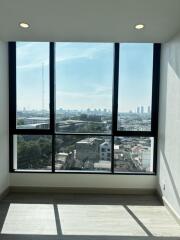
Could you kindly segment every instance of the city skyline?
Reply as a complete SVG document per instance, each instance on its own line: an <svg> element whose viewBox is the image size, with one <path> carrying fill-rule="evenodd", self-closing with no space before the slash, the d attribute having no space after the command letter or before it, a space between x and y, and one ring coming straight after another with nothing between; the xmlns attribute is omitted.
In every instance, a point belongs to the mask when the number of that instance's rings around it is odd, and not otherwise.
<svg viewBox="0 0 180 240"><path fill-rule="evenodd" d="M56 108L57 113L58 112L60 111L64 111L81 112L105 112L109 113L107 112L112 112L112 109L101 108L97 109L99 108L94 108L78 109L74 109L68 108L70 109L60 108ZM150 113L151 111L151 107L149 106L145 107L141 105L142 106L137 106L137 108L135 109L130 109L126 111L128 112L122 112L123 113L142 113L141 111L141 107L143 107L144 111L144 113ZM32 109L26 109L26 107L21 108L23 109L17 109L18 112L37 112L35 111L39 112L44 111L47 113L48 113L48 109L38 109L40 110ZM118 112L118 113L122 113L120 112Z"/></svg>

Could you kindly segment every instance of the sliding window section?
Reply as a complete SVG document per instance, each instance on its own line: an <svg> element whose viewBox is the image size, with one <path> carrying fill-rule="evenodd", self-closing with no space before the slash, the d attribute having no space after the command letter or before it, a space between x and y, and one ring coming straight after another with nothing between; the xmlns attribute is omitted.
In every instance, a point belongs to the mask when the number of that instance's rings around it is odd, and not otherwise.
<svg viewBox="0 0 180 240"><path fill-rule="evenodd" d="M40 172L41 171L50 172L52 169L52 137L48 135L14 135L13 140L13 144L14 150L13 154L14 158L14 170L19 171L36 171Z"/></svg>
<svg viewBox="0 0 180 240"><path fill-rule="evenodd" d="M29 172L52 172L52 132L52 110L53 104L51 103L52 99L52 90L51 92L53 78L50 85L51 72L50 65L50 58L52 50L50 47L50 43L42 42L10 42L9 45L9 115L10 119L9 123L10 135L10 171Z"/></svg>

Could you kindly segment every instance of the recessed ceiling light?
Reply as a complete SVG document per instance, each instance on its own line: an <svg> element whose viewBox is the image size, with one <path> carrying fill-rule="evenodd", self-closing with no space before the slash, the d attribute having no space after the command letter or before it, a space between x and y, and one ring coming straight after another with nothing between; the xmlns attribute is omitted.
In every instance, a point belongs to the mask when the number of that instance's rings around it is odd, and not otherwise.
<svg viewBox="0 0 180 240"><path fill-rule="evenodd" d="M20 22L19 25L21 28L25 28L26 29L30 27L30 25L28 23L24 22Z"/></svg>
<svg viewBox="0 0 180 240"><path fill-rule="evenodd" d="M144 28L144 24L137 24L136 26L135 24L135 29L140 30Z"/></svg>

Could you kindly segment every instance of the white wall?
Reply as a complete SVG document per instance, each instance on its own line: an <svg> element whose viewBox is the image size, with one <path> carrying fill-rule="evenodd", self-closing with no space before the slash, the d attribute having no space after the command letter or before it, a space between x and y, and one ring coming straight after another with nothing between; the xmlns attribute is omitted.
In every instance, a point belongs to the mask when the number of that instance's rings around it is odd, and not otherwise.
<svg viewBox="0 0 180 240"><path fill-rule="evenodd" d="M8 123L8 108L9 110L8 101L8 47L7 43L0 42L0 195L9 185L9 150L8 145L9 147L8 128L9 128Z"/></svg>
<svg viewBox="0 0 180 240"><path fill-rule="evenodd" d="M159 129L159 145L158 149L159 171L159 187L163 195L176 212L180 215L180 34L173 39L167 43L162 45L161 60L161 73L160 96Z"/></svg>
<svg viewBox="0 0 180 240"><path fill-rule="evenodd" d="M86 175L80 174L43 174L33 173L35 174L27 173L10 173L10 180L11 186L17 186L50 187L59 187L92 188L126 188L149 189L156 189L156 176L139 176L117 175L104 175L84 174Z"/></svg>

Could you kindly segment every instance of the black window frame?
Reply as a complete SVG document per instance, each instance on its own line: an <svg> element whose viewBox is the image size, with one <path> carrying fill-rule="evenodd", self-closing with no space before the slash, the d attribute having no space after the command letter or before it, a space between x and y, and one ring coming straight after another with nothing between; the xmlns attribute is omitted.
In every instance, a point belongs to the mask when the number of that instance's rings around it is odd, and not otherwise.
<svg viewBox="0 0 180 240"><path fill-rule="evenodd" d="M73 173L82 174L99 174L132 175L156 175L157 171L157 155L158 133L158 123L159 101L160 70L160 61L161 43L153 43L153 59L152 82L151 123L151 131L117 131L118 109L118 97L119 73L119 69L120 43L114 43L114 67L113 72L112 105L112 132L108 134L90 133L62 133L56 132L55 121L56 108L55 103L56 103L55 94L56 90L55 71L56 62L55 61L55 42L49 42L49 79L50 107L50 125L49 129L17 129L16 124L16 99L17 95L16 90L16 42L9 42L9 163L9 171L17 173L42 173L75 174ZM111 168L110 172L84 171L79 170L79 171L66 170L58 171L55 170L55 139L57 135L79 135L102 136L110 136L112 140L111 155ZM118 136L127 137L154 137L153 160L153 172L114 172L114 138ZM52 136L52 167L51 171L31 170L15 170L13 166L14 165L13 152L13 135L48 135Z"/></svg>

